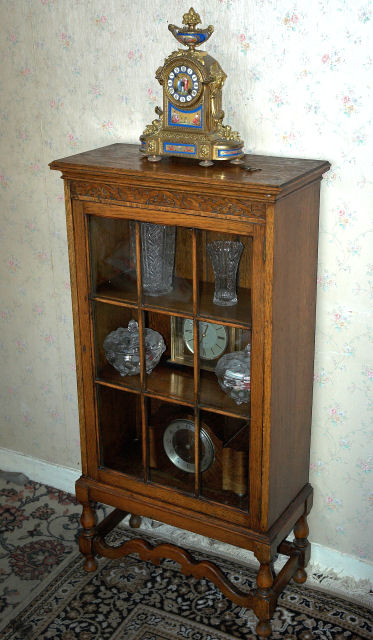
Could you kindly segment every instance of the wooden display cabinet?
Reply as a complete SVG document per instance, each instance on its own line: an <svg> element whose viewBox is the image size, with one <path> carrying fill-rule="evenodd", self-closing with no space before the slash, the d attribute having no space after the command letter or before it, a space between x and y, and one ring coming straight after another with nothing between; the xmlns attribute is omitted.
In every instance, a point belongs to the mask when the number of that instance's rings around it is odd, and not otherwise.
<svg viewBox="0 0 373 640"><path fill-rule="evenodd" d="M134 553L153 561L169 556L180 563L183 572L211 580L234 602L253 609L259 619L257 634L267 638L277 598L291 578L298 583L306 581L305 567L311 555L306 518L312 503L312 489L308 482L315 325L315 306L320 179L330 166L324 161L246 155L244 168L224 163L203 170L195 161L173 158L151 165L135 145L116 144L52 162L50 167L61 171L65 187L77 365L82 454L82 475L76 485L76 494L83 507L80 543L87 571L95 570L95 553L112 558ZM196 563L186 551L166 543L154 548L138 538L112 550L104 538L129 512L135 525L141 515L253 551L259 563L256 589L246 594L234 585L210 562ZM142 223L176 226L173 290L155 297L142 288ZM238 304L221 307L213 303L214 276L205 246L215 239L239 240L243 245L237 281ZM220 388L213 368L223 353L241 350L249 341L251 348L251 401L238 404ZM139 323L140 373L123 377L106 359L103 343L109 333L128 324L131 319ZM144 335L146 327L160 332L167 348L152 373L146 373ZM201 356L202 339L207 330L220 336L224 350L214 359L206 349ZM93 504L97 500L115 508L103 522L97 524ZM165 430L176 420L170 432L176 458L170 458L165 449ZM276 577L272 564L277 552L289 557ZM185 350L182 335L193 327L193 340ZM295 537L293 543L286 540L293 529Z"/></svg>

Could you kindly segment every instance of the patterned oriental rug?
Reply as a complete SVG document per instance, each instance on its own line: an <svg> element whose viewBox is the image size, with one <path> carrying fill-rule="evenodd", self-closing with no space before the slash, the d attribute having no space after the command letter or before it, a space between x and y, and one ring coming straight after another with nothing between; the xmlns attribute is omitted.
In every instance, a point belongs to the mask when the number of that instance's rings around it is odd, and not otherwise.
<svg viewBox="0 0 373 640"><path fill-rule="evenodd" d="M208 581L185 577L173 561L165 560L158 567L142 561L135 555L118 560L100 559L97 572L87 574L82 568L82 561L77 548L80 508L69 494L26 480L24 485L0 482L0 640L212 640L255 639L256 618L252 613L230 602ZM356 640L373 638L373 611L367 607L313 588L293 584L282 593L272 624L272 640ZM234 560L192 551L194 558L213 560L241 589L250 589L255 583L255 572ZM111 534L111 543L120 545L126 539L139 536L138 532L119 528ZM141 537L154 544L165 541L154 532L141 531Z"/></svg>

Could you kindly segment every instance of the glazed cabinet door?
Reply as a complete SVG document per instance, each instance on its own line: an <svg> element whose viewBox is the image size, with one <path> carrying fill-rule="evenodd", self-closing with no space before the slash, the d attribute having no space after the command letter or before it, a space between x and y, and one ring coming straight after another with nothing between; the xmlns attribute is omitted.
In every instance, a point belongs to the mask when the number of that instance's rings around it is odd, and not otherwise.
<svg viewBox="0 0 373 640"><path fill-rule="evenodd" d="M198 510L217 510L240 522L257 522L259 516L263 370L263 301L264 281L263 226L238 223L225 231L213 220L187 219L164 213L163 224L154 224L150 213L136 220L135 210L117 206L114 217L109 206L97 206L94 213L86 213L82 204L74 202L74 225L77 261L78 287L86 449L88 475L107 483L118 484L151 497L157 495Z"/></svg>

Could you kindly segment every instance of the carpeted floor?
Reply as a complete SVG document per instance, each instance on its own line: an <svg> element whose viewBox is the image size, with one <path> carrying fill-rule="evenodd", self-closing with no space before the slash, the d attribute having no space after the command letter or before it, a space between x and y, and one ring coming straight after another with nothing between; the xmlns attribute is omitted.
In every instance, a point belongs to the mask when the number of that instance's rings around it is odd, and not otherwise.
<svg viewBox="0 0 373 640"><path fill-rule="evenodd" d="M183 576L174 562L166 561L157 566L141 561L136 555L115 561L100 559L98 570L91 574L84 573L76 542L79 525L80 509L73 497L55 489L27 481L23 486L2 482L0 488L0 640L211 640L254 639L256 619L252 612L244 610L228 600L209 582ZM293 584L282 594L273 621L272 639L295 640L356 640L373 638L373 612L366 607L312 588ZM235 561L209 555L210 559L218 564L229 577L243 589L249 589L255 581L255 573ZM138 532L118 529L112 534L115 545L126 539L138 536ZM140 533L152 543L163 542L165 538L158 538L157 531ZM200 555L193 550L194 558Z"/></svg>

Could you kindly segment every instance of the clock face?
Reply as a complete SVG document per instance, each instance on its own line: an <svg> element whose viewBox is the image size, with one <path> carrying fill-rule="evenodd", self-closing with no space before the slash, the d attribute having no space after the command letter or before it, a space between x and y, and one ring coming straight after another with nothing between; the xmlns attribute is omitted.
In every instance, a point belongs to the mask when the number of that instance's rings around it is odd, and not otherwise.
<svg viewBox="0 0 373 640"><path fill-rule="evenodd" d="M163 439L164 448L167 455L174 465L184 471L191 473L195 473L195 426L192 420L182 418L172 421L166 428L164 432ZM207 432L201 427L200 432L201 473L206 471L211 465L214 460L214 446Z"/></svg>
<svg viewBox="0 0 373 640"><path fill-rule="evenodd" d="M206 360L214 360L220 357L226 349L228 344L228 333L226 328L224 325L214 324L202 321L199 321L199 341L200 357ZM184 341L189 351L194 352L193 335L193 323L192 319L185 319L183 326L183 335Z"/></svg>
<svg viewBox="0 0 373 640"><path fill-rule="evenodd" d="M166 90L171 101L175 104L184 106L188 106L194 103L199 97L202 90L202 84L199 75L192 66L182 64L173 66L169 71L166 81Z"/></svg>

